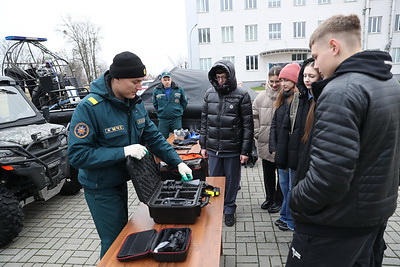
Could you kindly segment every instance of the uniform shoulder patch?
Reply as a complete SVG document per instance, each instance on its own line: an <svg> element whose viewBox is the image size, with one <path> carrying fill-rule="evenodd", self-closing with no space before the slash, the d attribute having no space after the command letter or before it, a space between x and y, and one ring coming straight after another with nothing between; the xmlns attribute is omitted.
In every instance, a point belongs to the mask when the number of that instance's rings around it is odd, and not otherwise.
<svg viewBox="0 0 400 267"><path fill-rule="evenodd" d="M88 100L89 101L94 105L98 104L98 101L93 97L89 97Z"/></svg>
<svg viewBox="0 0 400 267"><path fill-rule="evenodd" d="M78 138L84 138L88 135L90 130L89 129L88 125L84 123L78 123L74 128L74 135Z"/></svg>

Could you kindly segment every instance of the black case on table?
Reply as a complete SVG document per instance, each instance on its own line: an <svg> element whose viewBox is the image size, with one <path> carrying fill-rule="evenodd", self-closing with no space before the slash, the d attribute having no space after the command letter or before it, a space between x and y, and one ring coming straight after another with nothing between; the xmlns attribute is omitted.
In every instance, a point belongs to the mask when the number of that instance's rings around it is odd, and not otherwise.
<svg viewBox="0 0 400 267"><path fill-rule="evenodd" d="M153 155L146 155L143 159L137 160L131 157L127 157L127 168L134 185L137 194L140 201L144 202L149 208L150 217L157 223L162 224L194 224L201 212L201 208L208 204L210 195L205 192L206 185L203 181L197 180L193 180L186 182L171 180L162 181L155 162Z"/></svg>
<svg viewBox="0 0 400 267"><path fill-rule="evenodd" d="M126 238L117 255L117 259L120 261L130 261L148 257L151 257L160 262L179 262L184 261L187 257L188 251L192 236L191 228L184 227L186 228L163 228L158 232L154 229L130 234ZM156 252L155 249L160 243L168 240L174 242L176 249L172 250L163 248L167 251L160 251ZM173 236L180 230L184 234L181 241L173 240Z"/></svg>

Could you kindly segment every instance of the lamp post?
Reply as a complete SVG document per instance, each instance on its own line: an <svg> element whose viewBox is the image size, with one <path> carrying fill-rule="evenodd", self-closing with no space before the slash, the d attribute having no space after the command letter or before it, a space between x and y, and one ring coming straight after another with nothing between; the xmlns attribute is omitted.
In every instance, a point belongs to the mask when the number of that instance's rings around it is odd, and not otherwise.
<svg viewBox="0 0 400 267"><path fill-rule="evenodd" d="M190 66L188 67L192 68L192 33L194 29L197 25L197 22L192 28L190 31L189 38L189 50Z"/></svg>

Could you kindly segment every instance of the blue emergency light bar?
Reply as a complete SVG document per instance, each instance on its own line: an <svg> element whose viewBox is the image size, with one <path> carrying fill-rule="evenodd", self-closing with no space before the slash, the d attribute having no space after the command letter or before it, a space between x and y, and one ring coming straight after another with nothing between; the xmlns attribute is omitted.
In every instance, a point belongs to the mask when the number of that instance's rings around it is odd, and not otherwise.
<svg viewBox="0 0 400 267"><path fill-rule="evenodd" d="M47 41L47 38L32 37L16 36L6 36L5 39L6 40L24 41L38 41L40 42Z"/></svg>

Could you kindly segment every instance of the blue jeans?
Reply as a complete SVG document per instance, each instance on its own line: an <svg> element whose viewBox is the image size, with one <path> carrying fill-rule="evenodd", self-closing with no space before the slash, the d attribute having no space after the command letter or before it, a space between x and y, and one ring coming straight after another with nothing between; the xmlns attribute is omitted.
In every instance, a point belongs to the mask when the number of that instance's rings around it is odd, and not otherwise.
<svg viewBox="0 0 400 267"><path fill-rule="evenodd" d="M290 229L294 229L294 225L292 217L290 212L289 203L290 196L292 185L292 179L291 175L295 173L293 170L287 169L278 169L279 181L280 186L283 196L283 200L280 212L280 220L281 220L287 224Z"/></svg>

